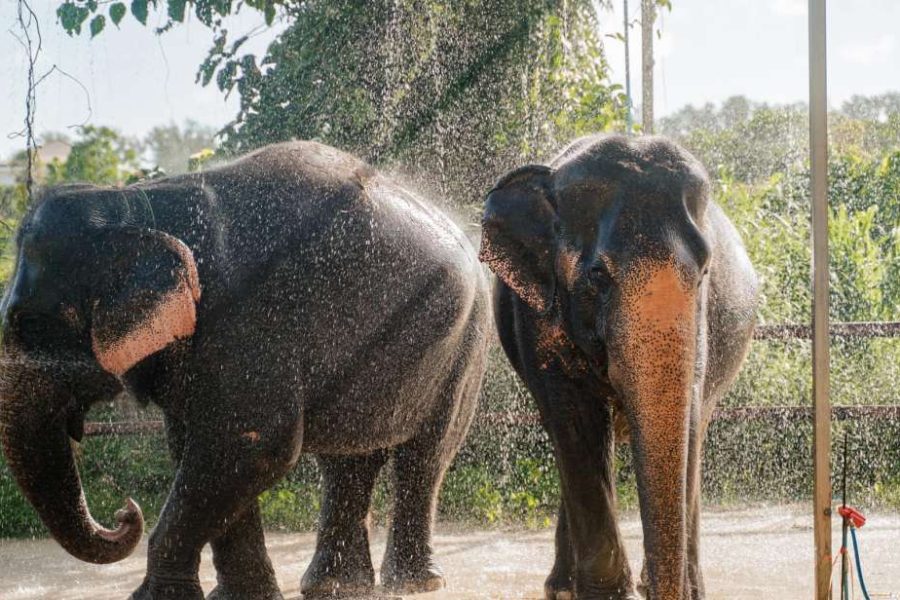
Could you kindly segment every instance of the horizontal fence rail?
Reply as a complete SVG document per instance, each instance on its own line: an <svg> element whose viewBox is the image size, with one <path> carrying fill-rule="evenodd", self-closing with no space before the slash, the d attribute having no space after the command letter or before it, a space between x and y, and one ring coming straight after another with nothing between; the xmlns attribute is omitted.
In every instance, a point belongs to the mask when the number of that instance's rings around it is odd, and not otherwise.
<svg viewBox="0 0 900 600"><path fill-rule="evenodd" d="M762 407L722 407L714 410L712 419L726 421L763 420L777 420L792 421L810 419L812 414L812 408L807 406L766 406ZM165 428L162 420L151 420L143 421L130 420L109 422L85 422L85 436L137 435L162 432ZM837 421L856 420L862 418L873 418L900 421L900 405L856 405L852 406L833 406L832 411L832 420ZM487 412L476 416L476 423L485 425L516 426L527 426L540 425L540 416L535 412L509 411L511 412Z"/></svg>
<svg viewBox="0 0 900 600"><path fill-rule="evenodd" d="M767 406L763 407L733 407L716 409L713 414L713 420L783 419L787 420L804 419L812 417L812 406ZM829 331L832 337L858 338L887 338L900 337L900 322L846 322L832 324ZM114 422L86 422L84 430L86 436L130 435L162 432L165 424L159 420L136 421L129 420ZM864 417L890 419L900 419L900 405L858 406L837 406L832 408L832 418L837 421L851 420ZM754 340L768 340L811 339L811 326L802 324L759 325L754 332ZM477 416L478 423L494 425L518 425L523 426L540 424L539 414L524 412L488 412Z"/></svg>
<svg viewBox="0 0 900 600"><path fill-rule="evenodd" d="M900 337L900 322L847 322L843 323L832 323L829 330L830 337L857 338L871 338L875 337L886 338ZM774 325L759 325L754 332L754 339L763 340L811 339L811 326L803 324L778 324Z"/></svg>

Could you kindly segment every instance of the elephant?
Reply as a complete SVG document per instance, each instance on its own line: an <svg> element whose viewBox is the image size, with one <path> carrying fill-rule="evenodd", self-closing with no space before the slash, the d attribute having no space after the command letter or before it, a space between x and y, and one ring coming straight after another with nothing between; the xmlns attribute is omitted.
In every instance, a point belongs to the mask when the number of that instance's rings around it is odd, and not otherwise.
<svg viewBox="0 0 900 600"><path fill-rule="evenodd" d="M198 575L201 548L211 544L218 585L207 598L257 600L282 598L266 548L257 497L292 469L302 452L316 455L323 481L323 498L314 557L301 580L304 596L371 592L376 581L369 548L369 504L379 470L392 457L395 491L392 523L380 572L383 586L406 593L433 590L445 585L430 544L439 488L475 414L492 329L488 278L466 236L447 214L370 166L339 150L314 142L290 142L268 146L205 171L108 188L79 185L47 189L24 218L17 233L16 267L1 304L3 365L0 389L0 434L10 470L53 537L75 558L105 564L127 557L142 538L143 516L131 498L116 515L117 527L108 530L93 520L83 493L69 438L80 441L87 408L124 392L161 408L176 472L169 495L149 539L146 576L132 599L202 599Z"/></svg>
<svg viewBox="0 0 900 600"><path fill-rule="evenodd" d="M615 516L614 450L617 437L631 442L636 475L645 555L643 586L651 599L672 600L705 596L698 553L701 447L714 406L734 380L747 353L755 324L758 281L737 231L710 195L710 185L702 165L687 151L666 138L595 135L575 140L548 165L527 165L507 173L487 195L483 216L480 258L498 277L494 295L495 322L505 354L532 394L553 447L560 478L561 498L555 541L555 563L544 585L547 599L638 598Z"/></svg>

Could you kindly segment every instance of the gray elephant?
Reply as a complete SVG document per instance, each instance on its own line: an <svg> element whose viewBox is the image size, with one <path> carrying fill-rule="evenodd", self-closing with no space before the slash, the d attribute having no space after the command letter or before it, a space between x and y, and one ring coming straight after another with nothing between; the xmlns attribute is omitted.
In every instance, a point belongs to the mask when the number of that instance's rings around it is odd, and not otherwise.
<svg viewBox="0 0 900 600"><path fill-rule="evenodd" d="M443 212L351 156L316 143L300 142L269 146L223 167L116 189L72 185L48 190L23 220L17 235L18 255L14 274L2 302L3 371L0 380L0 423L4 452L18 483L56 540L70 553L86 562L109 563L129 555L143 535L141 510L129 499L112 531L93 521L81 489L69 438L80 439L87 408L126 389L139 400L161 406L177 471L169 496L150 538L146 578L133 599L202 598L197 572L202 547L210 542L219 581L213 598L269 599L281 597L265 547L257 496L286 474L304 452L317 455L325 483L316 553L301 583L305 595L370 591L374 583L367 518L375 478L389 457L394 458L396 499L380 578L387 587L408 592L437 589L444 580L432 557L431 536L439 488L472 420L484 369L490 315L486 281L469 241Z"/></svg>
<svg viewBox="0 0 900 600"><path fill-rule="evenodd" d="M635 598L635 588L614 514L614 431L628 431L633 449L644 535L645 585L651 599L668 600L704 597L698 550L701 446L714 405L732 383L747 352L755 322L757 279L735 228L710 197L706 171L687 151L664 139L655 137L594 136L575 141L549 165L527 165L504 176L486 198L480 258L498 275L494 311L501 342L507 356L534 396L555 450L562 488L554 567L545 584L547 598Z"/></svg>

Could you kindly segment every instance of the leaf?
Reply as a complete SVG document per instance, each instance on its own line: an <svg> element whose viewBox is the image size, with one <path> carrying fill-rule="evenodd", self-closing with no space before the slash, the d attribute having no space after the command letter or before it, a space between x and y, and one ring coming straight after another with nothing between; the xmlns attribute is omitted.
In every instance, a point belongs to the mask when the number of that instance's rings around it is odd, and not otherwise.
<svg viewBox="0 0 900 600"><path fill-rule="evenodd" d="M169 0L168 5L168 17L174 21L183 22L185 15L186 0Z"/></svg>
<svg viewBox="0 0 900 600"><path fill-rule="evenodd" d="M91 21L90 24L90 28L91 38L95 37L102 32L105 26L106 22L105 16L97 14Z"/></svg>
<svg viewBox="0 0 900 600"><path fill-rule="evenodd" d="M216 78L217 85L222 92L229 91L234 85L234 78L237 72L237 63L234 61L228 61L222 69L217 73Z"/></svg>
<svg viewBox="0 0 900 600"><path fill-rule="evenodd" d="M275 5L273 0L266 0L264 8L264 12L266 25L271 26L273 22L276 15Z"/></svg>
<svg viewBox="0 0 900 600"><path fill-rule="evenodd" d="M80 33L81 26L89 14L88 9L76 5L72 2L66 2L57 8L57 15L65 31L70 35L74 33Z"/></svg>
<svg viewBox="0 0 900 600"><path fill-rule="evenodd" d="M132 0L131 7L131 11L134 16L141 24L146 25L148 17L148 0Z"/></svg>
<svg viewBox="0 0 900 600"><path fill-rule="evenodd" d="M76 8L73 4L66 2L58 7L56 13L62 26L67 33L71 34L74 29L74 21Z"/></svg>
<svg viewBox="0 0 900 600"><path fill-rule="evenodd" d="M109 13L111 19L114 25L118 26L121 21L124 17L127 11L127 10L123 2L116 2L110 6Z"/></svg>

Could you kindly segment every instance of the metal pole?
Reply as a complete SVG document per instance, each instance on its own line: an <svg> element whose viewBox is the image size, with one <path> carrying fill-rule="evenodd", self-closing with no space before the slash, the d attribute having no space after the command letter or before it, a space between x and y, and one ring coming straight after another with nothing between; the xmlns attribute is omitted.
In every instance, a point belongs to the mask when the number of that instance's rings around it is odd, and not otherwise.
<svg viewBox="0 0 900 600"><path fill-rule="evenodd" d="M630 49L629 42L629 27L628 4L628 0L623 0L624 24L625 67L626 101L626 135L630 136L633 132L632 101L630 74L630 62L629 53Z"/></svg>
<svg viewBox="0 0 900 600"><path fill-rule="evenodd" d="M809 71L810 155L812 215L813 292L812 315L813 352L812 358L814 429L813 441L814 465L814 496L815 600L829 600L832 571L831 554L831 531L832 493L830 477L831 411L829 392L829 329L827 157L826 0L809 0Z"/></svg>

